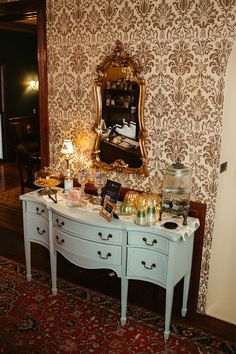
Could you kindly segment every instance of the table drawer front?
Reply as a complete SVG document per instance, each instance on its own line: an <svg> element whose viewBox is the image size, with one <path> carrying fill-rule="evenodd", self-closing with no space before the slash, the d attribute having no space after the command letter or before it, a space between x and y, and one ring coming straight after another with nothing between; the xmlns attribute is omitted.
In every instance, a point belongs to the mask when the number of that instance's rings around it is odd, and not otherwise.
<svg viewBox="0 0 236 354"><path fill-rule="evenodd" d="M81 238L74 237L63 232L55 228L53 232L54 233L53 237L55 248L63 253L65 251L75 254L82 257L88 258L94 261L103 262L104 264L108 264L121 265L121 246L117 246L105 244L98 243L85 240Z"/></svg>
<svg viewBox="0 0 236 354"><path fill-rule="evenodd" d="M162 252L166 254L168 254L169 245L169 241L166 239L157 234L145 232L146 231L130 231L128 234L128 244L131 245L141 245L139 246L145 247L151 250L161 251Z"/></svg>
<svg viewBox="0 0 236 354"><path fill-rule="evenodd" d="M31 213L34 214L44 217L48 218L46 217L48 217L48 213L46 207L42 204L34 202L27 202L27 213Z"/></svg>
<svg viewBox="0 0 236 354"><path fill-rule="evenodd" d="M128 248L127 277L134 278L139 278L144 279L144 278L148 281L160 282L164 285L166 282L167 275L167 271L168 257L159 252L151 251L145 249L130 247Z"/></svg>
<svg viewBox="0 0 236 354"><path fill-rule="evenodd" d="M53 222L54 226L64 231L64 230L70 232L88 240L105 243L121 245L122 241L122 230L113 230L109 228L105 228L98 226L92 226L85 224L81 223L78 221L74 221L56 214L53 214Z"/></svg>
<svg viewBox="0 0 236 354"><path fill-rule="evenodd" d="M48 246L49 244L49 230L47 221L44 218L32 215L33 216L27 217L27 236L29 240L36 241L43 244L43 245Z"/></svg>

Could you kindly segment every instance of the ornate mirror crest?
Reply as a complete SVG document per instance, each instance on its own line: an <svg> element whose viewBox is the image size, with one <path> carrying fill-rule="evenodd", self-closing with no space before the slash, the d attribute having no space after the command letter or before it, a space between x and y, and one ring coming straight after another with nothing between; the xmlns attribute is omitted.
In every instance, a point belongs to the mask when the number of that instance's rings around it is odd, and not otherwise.
<svg viewBox="0 0 236 354"><path fill-rule="evenodd" d="M92 157L94 165L107 170L116 170L120 172L143 174L147 174L147 160L145 148L145 140L147 132L144 126L144 98L145 82L141 75L141 66L132 59L126 52L121 42L117 41L116 46L112 54L106 57L101 64L97 66L97 77L94 83L96 106L96 123L94 129L97 134L93 153Z"/></svg>

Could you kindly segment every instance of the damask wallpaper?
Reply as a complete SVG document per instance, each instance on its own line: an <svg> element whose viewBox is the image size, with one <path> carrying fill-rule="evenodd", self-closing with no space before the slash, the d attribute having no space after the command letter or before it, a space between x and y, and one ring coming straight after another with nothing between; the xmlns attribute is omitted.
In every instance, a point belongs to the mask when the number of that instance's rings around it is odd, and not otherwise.
<svg viewBox="0 0 236 354"><path fill-rule="evenodd" d="M140 61L143 67L143 75L146 81L146 92L144 117L148 135L146 146L149 161L148 165L149 177L112 173L111 177L121 182L124 186L160 192L162 187L163 171L166 165L172 163L178 156L186 164L191 166L193 177L192 199L207 203L207 219L201 273L199 299L199 312L205 312L209 265L215 210L215 204L219 167L223 105L224 101L224 80L227 63L235 38L235 28L236 0L178 0L174 1L166 0L80 0L51 0L47 6L48 67L49 83L49 106L51 158L58 166L64 163L60 154L62 140L65 136L72 137L75 143L78 136L92 130L95 119L95 104L93 92L93 83L96 65L107 55L111 53L117 39L122 41L127 51Z"/></svg>
<svg viewBox="0 0 236 354"><path fill-rule="evenodd" d="M48 79L49 89L50 158L58 168L63 168L65 162L60 153L63 138L71 137L77 148L77 158L82 151L88 153L94 137L92 130L95 120L95 103L93 89L93 83L96 73L96 65L100 63L104 57L112 52L117 38L123 43L128 53L133 55L142 65L146 86L144 117L148 135L146 144L149 177L111 173L110 177L122 183L123 186L158 192L162 189L163 170L178 157L186 164L190 165L193 177L192 200L207 202L207 213L199 292L198 307L199 312L205 312L210 255L212 240L219 166L226 66L235 39L236 29L236 0L84 0L47 0ZM77 160L73 160L73 167L76 171Z"/></svg>

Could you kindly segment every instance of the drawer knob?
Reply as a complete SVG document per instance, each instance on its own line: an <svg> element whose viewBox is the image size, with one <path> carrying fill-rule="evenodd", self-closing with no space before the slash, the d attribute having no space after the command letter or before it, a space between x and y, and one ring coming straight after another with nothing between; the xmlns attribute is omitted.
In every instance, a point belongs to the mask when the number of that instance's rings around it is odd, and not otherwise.
<svg viewBox="0 0 236 354"><path fill-rule="evenodd" d="M153 243L148 243L147 240L146 236L145 238L144 236L142 240L146 243L145 244L148 246L155 246L153 245L157 243L157 240L155 239L151 242Z"/></svg>
<svg viewBox="0 0 236 354"><path fill-rule="evenodd" d="M45 230L43 229L41 232L40 229L41 228L37 227L37 231L39 235L41 235L45 234Z"/></svg>
<svg viewBox="0 0 236 354"><path fill-rule="evenodd" d="M151 270L156 267L156 265L154 262L151 266L151 267L146 266L146 262L144 261L141 262L141 263L144 267L146 269Z"/></svg>
<svg viewBox="0 0 236 354"><path fill-rule="evenodd" d="M64 239L61 239L60 241L59 236L56 236L56 240L59 245L62 245L64 243Z"/></svg>
<svg viewBox="0 0 236 354"><path fill-rule="evenodd" d="M39 215L41 215L45 212L44 209L41 209L40 211L39 207L36 207L36 213Z"/></svg>
<svg viewBox="0 0 236 354"><path fill-rule="evenodd" d="M102 232L98 232L98 237L99 235L100 239L105 240L110 240L108 239L112 238L112 234L108 234L107 236L103 236Z"/></svg>
<svg viewBox="0 0 236 354"><path fill-rule="evenodd" d="M97 252L100 258L103 259L108 259L108 257L111 257L111 253L109 251L109 254L108 252L106 256L102 256L101 251L99 251Z"/></svg>
<svg viewBox="0 0 236 354"><path fill-rule="evenodd" d="M62 228L64 226L64 222L62 221L61 223L58 218L57 220L56 218L56 223L58 227Z"/></svg>

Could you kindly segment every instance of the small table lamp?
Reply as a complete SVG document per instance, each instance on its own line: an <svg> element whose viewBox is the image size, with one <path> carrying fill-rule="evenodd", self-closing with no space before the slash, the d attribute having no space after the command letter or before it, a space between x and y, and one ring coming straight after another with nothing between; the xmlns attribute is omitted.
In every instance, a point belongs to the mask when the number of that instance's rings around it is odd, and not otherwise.
<svg viewBox="0 0 236 354"><path fill-rule="evenodd" d="M65 159L67 164L67 171L69 168L69 161L71 157L69 156L74 153L74 150L73 145L71 139L64 139L62 146L61 153L65 155Z"/></svg>

